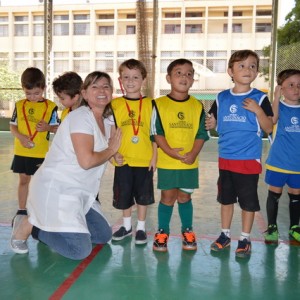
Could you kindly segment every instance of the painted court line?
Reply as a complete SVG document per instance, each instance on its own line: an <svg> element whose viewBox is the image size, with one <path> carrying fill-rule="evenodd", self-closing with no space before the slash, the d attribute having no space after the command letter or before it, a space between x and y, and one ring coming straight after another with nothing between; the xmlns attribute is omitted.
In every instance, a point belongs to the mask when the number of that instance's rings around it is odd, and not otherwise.
<svg viewBox="0 0 300 300"><path fill-rule="evenodd" d="M70 275L59 287L49 298L49 300L57 300L62 299L63 295L67 292L85 270L88 266L94 259L99 252L100 252L103 247L103 245L96 245L93 249L90 255L79 264L76 268Z"/></svg>

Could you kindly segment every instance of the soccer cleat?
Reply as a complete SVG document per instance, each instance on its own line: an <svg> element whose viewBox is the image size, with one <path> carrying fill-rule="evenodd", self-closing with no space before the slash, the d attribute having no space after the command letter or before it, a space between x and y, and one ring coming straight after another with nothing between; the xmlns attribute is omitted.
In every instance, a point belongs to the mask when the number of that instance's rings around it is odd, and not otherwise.
<svg viewBox="0 0 300 300"><path fill-rule="evenodd" d="M18 230L23 220L26 216L24 215L16 215L13 220L13 226L11 238L10 243L11 249L16 253L20 254L24 254L28 253L28 251L27 240L19 240L15 238L15 234Z"/></svg>
<svg viewBox="0 0 300 300"><path fill-rule="evenodd" d="M231 240L230 238L226 236L224 232L222 232L216 241L211 244L211 250L214 251L221 251L230 246Z"/></svg>
<svg viewBox="0 0 300 300"><path fill-rule="evenodd" d="M165 233L163 229L160 229L155 235L154 237L153 248L154 251L165 252L167 252L167 244L169 236L169 235Z"/></svg>
<svg viewBox="0 0 300 300"><path fill-rule="evenodd" d="M269 244L272 243L278 243L279 234L278 231L277 225L272 224L270 225L269 225L267 230L264 233L265 243Z"/></svg>
<svg viewBox="0 0 300 300"><path fill-rule="evenodd" d="M245 238L246 239L240 240L238 242L238 246L235 252L236 256L237 257L242 258L246 258L250 257L251 251L251 242Z"/></svg>
<svg viewBox="0 0 300 300"><path fill-rule="evenodd" d="M300 226L296 225L295 225L291 227L289 231L289 235L295 239L296 241L300 242Z"/></svg>
<svg viewBox="0 0 300 300"><path fill-rule="evenodd" d="M112 240L117 241L123 240L126 237L132 235L132 228L129 228L131 229L127 231L124 226L120 227L112 236Z"/></svg>
<svg viewBox="0 0 300 300"><path fill-rule="evenodd" d="M188 228L182 233L182 249L185 250L197 250L197 245L195 233L193 232Z"/></svg>
<svg viewBox="0 0 300 300"><path fill-rule="evenodd" d="M144 244L148 243L147 242L147 236L146 232L142 230L138 230L136 233L135 240L135 244L139 245Z"/></svg>

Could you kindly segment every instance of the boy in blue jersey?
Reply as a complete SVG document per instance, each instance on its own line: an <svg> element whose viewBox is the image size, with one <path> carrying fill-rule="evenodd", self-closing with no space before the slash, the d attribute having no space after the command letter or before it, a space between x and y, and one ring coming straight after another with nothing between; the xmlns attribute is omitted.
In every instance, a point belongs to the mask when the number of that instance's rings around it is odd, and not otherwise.
<svg viewBox="0 0 300 300"><path fill-rule="evenodd" d="M278 230L277 223L278 203L284 186L287 185L287 189L289 198L290 228L289 233L291 237L300 242L300 228L299 224L300 216L300 160L295 158L300 158L300 128L299 124L300 120L300 70L292 69L287 69L279 73L277 77L277 85L275 89L272 106L274 115L273 122L275 125L272 135L272 143L266 163L266 172L265 181L269 186L266 208L267 210L268 228L265 234L265 243L278 243Z"/></svg>
<svg viewBox="0 0 300 300"><path fill-rule="evenodd" d="M192 96L189 95L189 91L194 81L194 69L191 61L184 59L177 59L168 66L166 79L171 86L171 90L169 94L155 100L155 109L153 110L151 126L151 134L154 138L158 146L158 158L157 162L158 174L158 187L161 191L161 199L158 208L158 232L155 234L153 246L154 251L166 252L170 230L169 226L175 202L177 201L179 214L181 220L182 246L183 250L191 250L195 251L197 247L196 237L193 231L193 209L191 196L194 189L199 187L198 174L198 155L208 137L207 131L205 129L205 115L202 103Z"/></svg>
<svg viewBox="0 0 300 300"><path fill-rule="evenodd" d="M266 94L254 88L251 88L251 84L258 75L259 63L259 58L256 53L250 50L241 50L232 54L228 64L228 72L234 84L233 88L219 93L209 112L210 116L206 121L206 129L212 129L216 127L219 135L219 165L218 196L217 200L221 203L221 220L222 232L216 241L211 244L211 251L220 251L229 246L231 241L230 234L230 230L234 209L234 204L238 201L242 210L242 230L236 251L236 257L249 257L251 253L251 249L250 234L254 220L255 212L260 210L257 189L259 175L262 170L261 162L262 146L262 132L271 133L273 124L272 119L272 109Z"/></svg>

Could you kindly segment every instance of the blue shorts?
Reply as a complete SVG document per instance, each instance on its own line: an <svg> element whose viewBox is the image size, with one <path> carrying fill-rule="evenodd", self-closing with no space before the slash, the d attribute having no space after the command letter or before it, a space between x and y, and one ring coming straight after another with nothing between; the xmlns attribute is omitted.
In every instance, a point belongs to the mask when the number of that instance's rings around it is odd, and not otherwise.
<svg viewBox="0 0 300 300"><path fill-rule="evenodd" d="M298 189L300 189L300 174L295 174L278 172L266 169L265 180L265 182L269 185L276 187L280 187L281 188L286 185L291 188Z"/></svg>

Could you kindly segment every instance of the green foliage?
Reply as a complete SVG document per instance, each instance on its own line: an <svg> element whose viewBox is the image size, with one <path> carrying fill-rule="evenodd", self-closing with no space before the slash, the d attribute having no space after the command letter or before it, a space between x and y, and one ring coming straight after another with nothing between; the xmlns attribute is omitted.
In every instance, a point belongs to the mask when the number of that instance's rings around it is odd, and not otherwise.
<svg viewBox="0 0 300 300"><path fill-rule="evenodd" d="M13 100L15 101L22 98L23 94L20 83L20 75L14 72L9 70L8 61L6 60L1 60L0 63L0 100L4 101Z"/></svg>

